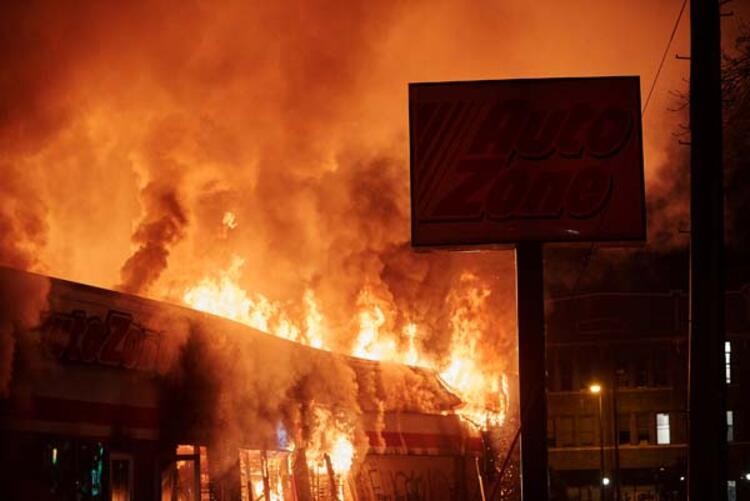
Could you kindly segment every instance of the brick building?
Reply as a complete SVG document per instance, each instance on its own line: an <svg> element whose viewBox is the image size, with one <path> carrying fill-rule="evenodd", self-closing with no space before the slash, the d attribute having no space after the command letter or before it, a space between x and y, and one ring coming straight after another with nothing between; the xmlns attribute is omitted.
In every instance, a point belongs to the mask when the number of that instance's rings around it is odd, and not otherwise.
<svg viewBox="0 0 750 501"><path fill-rule="evenodd" d="M571 500L615 499L619 489L621 501L684 500L687 450L688 300L685 292L665 293L600 293L553 299L547 302L548 435L552 489ZM750 399L745 398L750 389L750 286L726 294L726 327L727 435L729 442L728 479L729 499L750 500Z"/></svg>

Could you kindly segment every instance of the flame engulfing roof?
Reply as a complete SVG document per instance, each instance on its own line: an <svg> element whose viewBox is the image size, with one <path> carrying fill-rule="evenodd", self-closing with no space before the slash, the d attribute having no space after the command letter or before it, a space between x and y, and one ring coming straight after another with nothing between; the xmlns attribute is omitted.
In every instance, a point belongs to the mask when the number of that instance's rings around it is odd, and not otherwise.
<svg viewBox="0 0 750 501"><path fill-rule="evenodd" d="M309 347L268 334L236 322L180 306L57 279L4 269L0 269L0 283L5 290L8 284L31 279L47 282L46 305L39 310L40 324L37 356L57 366L55 358L67 366L100 365L105 373L140 374L140 378L155 381L160 389L152 405L160 410L161 431L175 440L188 436L226 452L226 458L239 443L270 449L306 445L309 453L325 454L351 449L353 457L363 457L373 444L385 446L389 440L383 438L389 413L448 415L461 405L461 400L444 386L436 372L423 368L359 359ZM87 388L66 389L77 394L73 397L85 400ZM285 444L277 444L279 427L285 430Z"/></svg>

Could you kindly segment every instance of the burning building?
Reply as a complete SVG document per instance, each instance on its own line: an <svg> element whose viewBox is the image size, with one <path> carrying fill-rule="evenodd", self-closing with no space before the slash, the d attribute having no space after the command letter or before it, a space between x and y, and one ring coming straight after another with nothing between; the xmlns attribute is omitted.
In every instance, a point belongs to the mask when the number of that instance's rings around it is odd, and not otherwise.
<svg viewBox="0 0 750 501"><path fill-rule="evenodd" d="M487 437L460 412L464 404L433 370L339 355L269 335L242 324L187 308L57 279L2 269L2 291L23 283L41 287L47 304L40 305L39 327L16 330L12 375L0 404L0 458L4 499L170 499L313 500L331 499L479 499L482 489L494 488L496 477ZM4 293L5 304L13 299Z"/></svg>

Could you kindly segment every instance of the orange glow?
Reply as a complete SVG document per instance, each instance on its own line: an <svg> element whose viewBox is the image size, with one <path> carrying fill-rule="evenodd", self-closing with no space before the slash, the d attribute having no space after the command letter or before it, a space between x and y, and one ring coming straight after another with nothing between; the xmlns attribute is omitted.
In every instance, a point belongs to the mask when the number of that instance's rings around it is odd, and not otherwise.
<svg viewBox="0 0 750 501"><path fill-rule="evenodd" d="M183 296L183 301L195 309L231 319L245 324L261 331L270 333L283 338L298 341L300 337L300 329L289 320L280 310L278 305L274 304L261 294L255 294L253 299L237 283L239 272L245 261L235 255L229 268L220 274L219 278L205 278L196 285L187 289Z"/></svg>
<svg viewBox="0 0 750 501"><path fill-rule="evenodd" d="M314 411L315 424L306 450L306 458L309 468L317 474L323 475L327 474L326 457L330 460L331 467L336 475L345 476L349 473L355 458L355 450L351 434L351 427L326 408L316 407Z"/></svg>
<svg viewBox="0 0 750 501"><path fill-rule="evenodd" d="M339 435L335 440L330 454L331 466L335 473L340 475L348 473L351 468L354 456L354 448L352 442L343 435Z"/></svg>
<svg viewBox="0 0 750 501"><path fill-rule="evenodd" d="M483 353L478 344L486 317L487 300L491 292L489 288L481 284L476 276L464 273L459 280L463 290L456 291L447 299L454 304L450 322L453 331L451 351L448 364L440 370L440 376L464 401L464 406L459 410L460 414L479 426L498 426L504 422L508 396L507 377L503 374L487 373L482 365Z"/></svg>
<svg viewBox="0 0 750 501"><path fill-rule="evenodd" d="M305 334L307 342L310 346L320 349L325 349L324 322L323 316L319 311L314 292L310 289L306 289L304 296L304 300L306 308L305 327Z"/></svg>
<svg viewBox="0 0 750 501"><path fill-rule="evenodd" d="M460 278L456 288L446 300L450 310L451 345L448 355L442 362L420 351L417 335L426 329L413 322L405 323L399 336L388 328L387 310L390 306L368 288L362 290L357 299L359 329L350 351L351 355L369 360L394 362L423 367L436 371L440 377L465 403L457 412L472 423L481 427L501 425L505 419L509 397L507 377L501 371L493 372L485 360L485 354L479 344L488 316L487 300L491 292L474 274L464 273ZM238 285L239 274L244 262L236 256L229 268L213 278L205 278L185 292L183 299L185 303L196 309L227 317L276 336L300 342L316 348L325 348L325 319L319 309L312 289L306 290L303 299L305 310L304 321L299 325L292 322L281 306L272 302L261 294L250 295ZM344 450L340 436L336 441L339 456ZM347 462L336 460L339 467ZM324 453L332 453L334 447Z"/></svg>
<svg viewBox="0 0 750 501"><path fill-rule="evenodd" d="M379 361L418 366L437 376L464 403L455 413L479 427L508 424L517 364L512 252L416 252L410 246L409 128L407 90L408 82L625 74L638 74L647 91L676 9L670 2L586 2L586 17L566 2L548 2L539 10L522 1L496 2L342 2L252 2L229 0L217 8L207 2L142 1L111 3L6 2L0 18L8 29L0 106L3 181L0 185L0 262L79 282L180 303L311 347ZM648 226L670 236L688 208L671 197L681 156L673 153L673 130L685 117L669 111L669 89L680 89L685 64L666 64L643 126L646 173L650 196L662 195L666 206ZM339 471L355 470L367 438L351 425L360 402L341 384L333 405L352 406L348 419L333 413L306 436L295 436L297 449L319 463L327 456ZM291 380L306 372L282 366L271 352L260 365L233 359L232 364ZM256 415L293 417L279 400L308 394L277 391L265 386L258 390L274 409ZM253 424L242 412L214 414L230 419L227 433ZM689 53L689 30L681 29L671 52ZM253 384L221 377L222 384L244 391ZM549 270L563 284L569 270ZM248 482L245 488L251 496L257 487ZM229 408L241 399L225 398ZM2 358L0 368L14 366ZM0 369L0 394L5 386Z"/></svg>
<svg viewBox="0 0 750 501"><path fill-rule="evenodd" d="M413 323L409 323L404 327L403 332L408 341L408 350L406 354L405 362L409 365L415 366L419 365L420 358L418 349L416 343L417 329L418 331L417 325Z"/></svg>
<svg viewBox="0 0 750 501"><path fill-rule="evenodd" d="M367 289L360 293L357 303L360 307L359 316L359 333L352 351L354 356L371 360L383 360L388 359L388 355L396 352L396 342L387 332L383 332L386 319L385 314L381 306L376 303L373 294Z"/></svg>

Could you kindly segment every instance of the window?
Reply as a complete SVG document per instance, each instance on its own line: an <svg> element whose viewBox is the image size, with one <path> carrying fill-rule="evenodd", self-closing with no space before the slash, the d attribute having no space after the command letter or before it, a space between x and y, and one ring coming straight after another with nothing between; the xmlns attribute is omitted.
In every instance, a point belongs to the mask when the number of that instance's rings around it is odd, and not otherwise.
<svg viewBox="0 0 750 501"><path fill-rule="evenodd" d="M728 410L726 413L727 435L727 441L730 442L734 441L734 418L732 410Z"/></svg>
<svg viewBox="0 0 750 501"><path fill-rule="evenodd" d="M555 433L554 418L548 418L547 423L547 447L555 447Z"/></svg>
<svg viewBox="0 0 750 501"><path fill-rule="evenodd" d="M727 500L730 501L736 501L736 481L734 480L728 480L727 483Z"/></svg>
<svg viewBox="0 0 750 501"><path fill-rule="evenodd" d="M133 459L132 455L117 453L110 454L110 499L113 501L132 501L133 497Z"/></svg>
<svg viewBox="0 0 750 501"><path fill-rule="evenodd" d="M636 417L637 436L637 440L638 444L648 444L650 441L651 417L648 413L639 413Z"/></svg>
<svg viewBox="0 0 750 501"><path fill-rule="evenodd" d="M589 446L594 444L594 420L593 416L580 416L578 419L576 431L578 444L584 446Z"/></svg>
<svg viewBox="0 0 750 501"><path fill-rule="evenodd" d="M559 353L560 358L559 359L560 383L559 388L563 391L571 391L573 388L573 370L571 356L570 352L566 350L561 350Z"/></svg>
<svg viewBox="0 0 750 501"><path fill-rule="evenodd" d="M75 493L75 499L87 501L101 501L107 497L103 489L103 478L105 451L103 443L93 441L73 439L54 439L46 445L45 466L50 481L48 487L49 491L55 499L71 498L68 494Z"/></svg>
<svg viewBox="0 0 750 501"><path fill-rule="evenodd" d="M666 349L662 348L653 353L653 372L654 386L659 387L664 387L669 386L670 381L669 380L669 355Z"/></svg>
<svg viewBox="0 0 750 501"><path fill-rule="evenodd" d="M575 367L577 371L577 378L576 385L578 388L587 389L593 379L593 371L592 362L595 357L593 350L589 348L581 348L576 354L576 360Z"/></svg>
<svg viewBox="0 0 750 501"><path fill-rule="evenodd" d="M725 341L725 375L726 383L729 384L732 382L731 357L731 341Z"/></svg>
<svg viewBox="0 0 750 501"><path fill-rule="evenodd" d="M630 414L618 414L617 418L618 422L617 424L618 432L618 444L631 444Z"/></svg>
<svg viewBox="0 0 750 501"><path fill-rule="evenodd" d="M646 387L649 385L648 376L648 361L644 358L638 358L635 363L635 387Z"/></svg>
<svg viewBox="0 0 750 501"><path fill-rule="evenodd" d="M556 443L558 447L569 447L574 445L573 426L573 418L569 416L565 417L558 417L556 425Z"/></svg>
<svg viewBox="0 0 750 501"><path fill-rule="evenodd" d="M662 445L671 444L670 433L670 429L669 414L663 413L656 414L657 441L657 444Z"/></svg>
<svg viewBox="0 0 750 501"><path fill-rule="evenodd" d="M626 350L618 350L615 357L616 368L617 384L618 387L628 387L632 386L632 382L630 364L630 357Z"/></svg>

